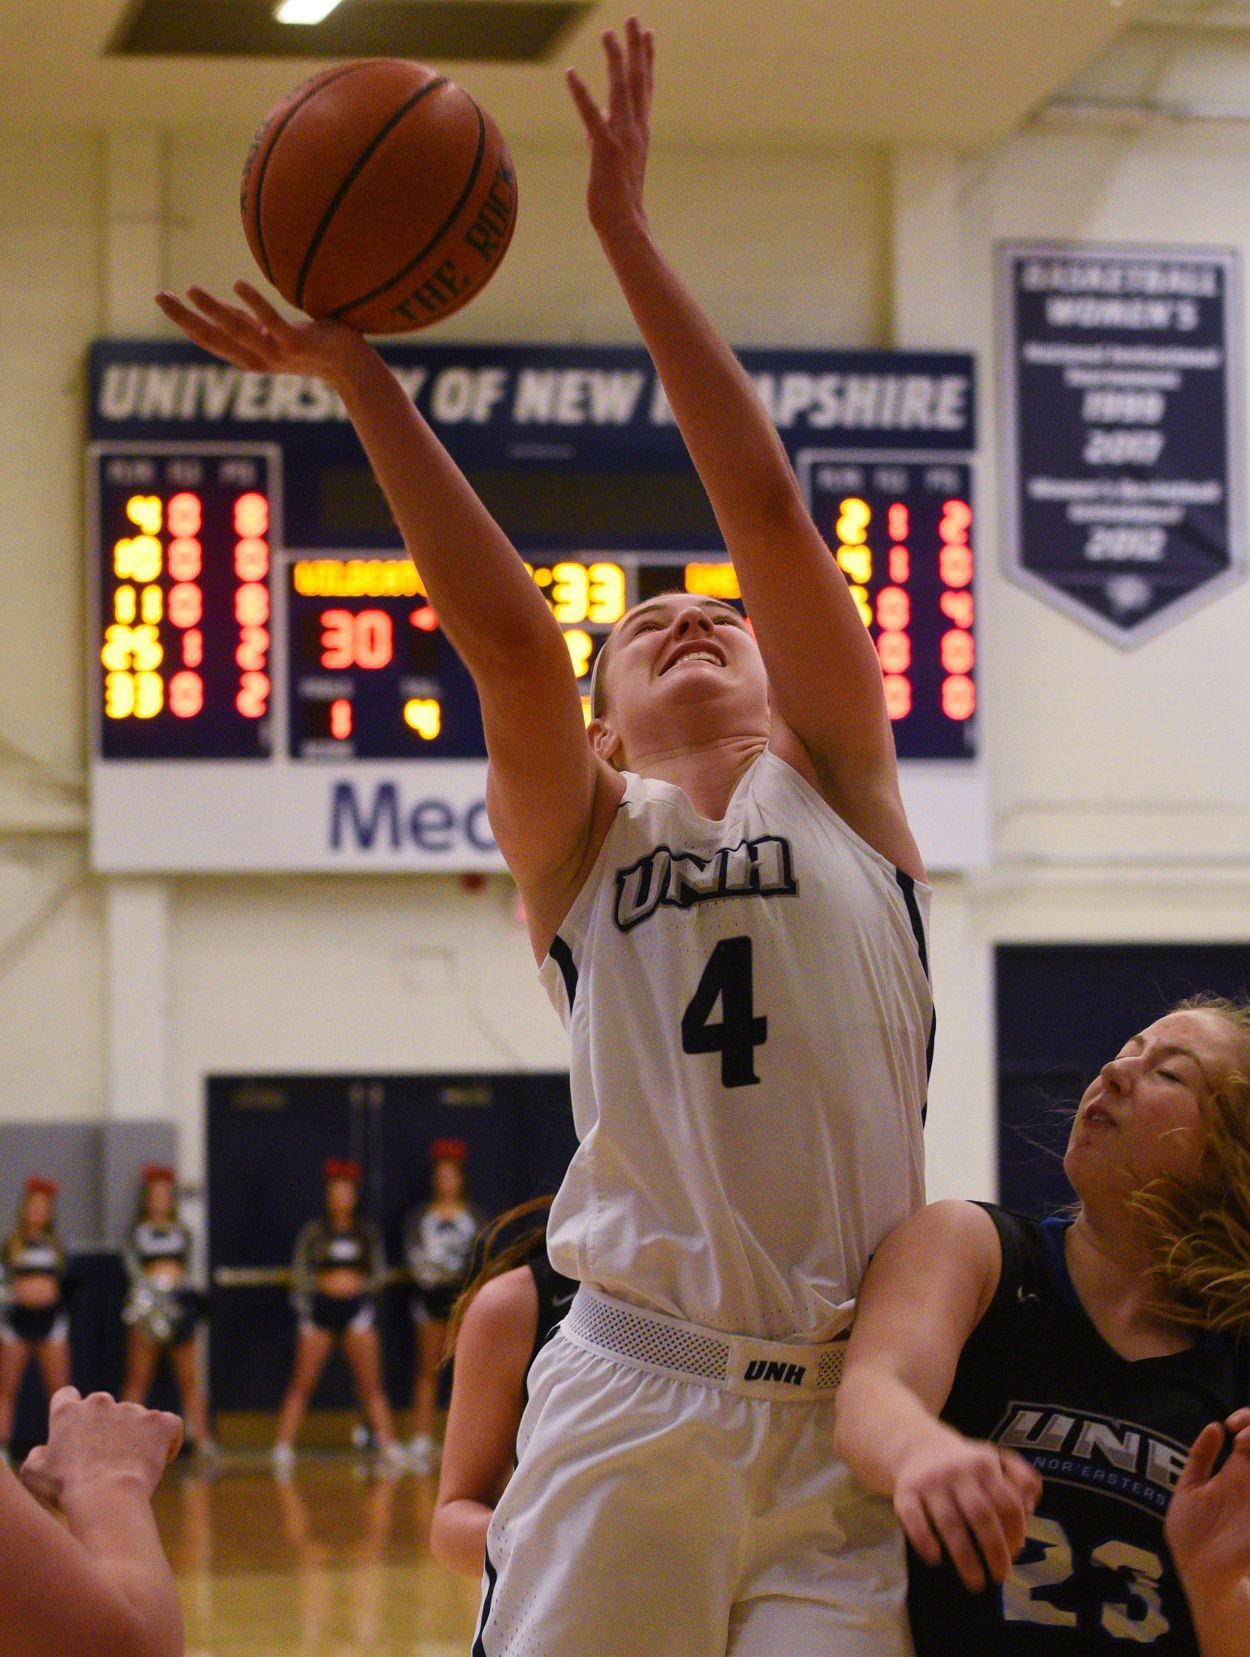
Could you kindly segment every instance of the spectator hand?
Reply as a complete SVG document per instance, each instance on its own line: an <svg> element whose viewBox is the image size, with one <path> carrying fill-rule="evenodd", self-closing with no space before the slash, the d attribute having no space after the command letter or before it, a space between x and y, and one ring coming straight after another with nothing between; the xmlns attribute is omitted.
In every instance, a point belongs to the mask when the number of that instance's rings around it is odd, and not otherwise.
<svg viewBox="0 0 1250 1657"><path fill-rule="evenodd" d="M95 1483L116 1480L137 1482L149 1497L181 1445L183 1428L177 1415L149 1410L137 1404L116 1402L110 1395L96 1392L83 1399L75 1388L66 1386L55 1394L50 1405L48 1443L33 1450L21 1468L21 1480L34 1495L54 1506L63 1506L66 1493Z"/></svg>

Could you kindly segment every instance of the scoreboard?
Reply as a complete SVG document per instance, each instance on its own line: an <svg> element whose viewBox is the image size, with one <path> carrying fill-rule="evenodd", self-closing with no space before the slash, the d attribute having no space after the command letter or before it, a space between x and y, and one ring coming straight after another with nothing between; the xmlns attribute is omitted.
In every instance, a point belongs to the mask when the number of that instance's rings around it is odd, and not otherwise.
<svg viewBox="0 0 1250 1657"><path fill-rule="evenodd" d="M484 812L484 743L474 686L443 632L335 397L317 383L226 369L184 345L104 341L93 350L89 466L93 861L102 869L487 868L500 865ZM905 783L951 845L936 866L978 861L969 790L977 792L972 373L967 357L763 351L742 354L786 442L807 501L876 647ZM711 512L643 352L568 348L388 347L383 353L519 549L564 634L585 704L594 660L612 627L633 603L668 589L741 600Z"/></svg>
<svg viewBox="0 0 1250 1657"><path fill-rule="evenodd" d="M101 682L100 754L107 760L248 759L267 755L270 739L273 544L280 536L277 452L269 449L209 451L129 451L103 455L95 481L104 557L100 571L99 649L94 676Z"/></svg>

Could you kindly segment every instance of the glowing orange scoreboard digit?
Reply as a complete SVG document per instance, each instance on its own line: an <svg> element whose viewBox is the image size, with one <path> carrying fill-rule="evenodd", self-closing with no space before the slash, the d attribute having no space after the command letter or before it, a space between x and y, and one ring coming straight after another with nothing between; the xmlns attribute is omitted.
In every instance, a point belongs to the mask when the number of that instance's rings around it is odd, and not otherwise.
<svg viewBox="0 0 1250 1657"><path fill-rule="evenodd" d="M974 755L976 706L975 545L971 468L960 458L808 452L799 466L813 515L846 578L855 604L874 641L882 671L885 698L900 758L966 758Z"/></svg>
<svg viewBox="0 0 1250 1657"><path fill-rule="evenodd" d="M276 453L262 446L251 453L232 446L228 452L131 450L101 456L93 478L98 555L94 563L100 755L106 759L265 759L272 748L273 655L272 600L276 545L280 545Z"/></svg>

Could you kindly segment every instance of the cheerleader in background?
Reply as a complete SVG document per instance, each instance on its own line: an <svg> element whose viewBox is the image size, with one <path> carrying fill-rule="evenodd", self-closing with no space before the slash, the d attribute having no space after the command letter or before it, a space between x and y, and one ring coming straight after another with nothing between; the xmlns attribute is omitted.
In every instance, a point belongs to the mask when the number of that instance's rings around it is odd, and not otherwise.
<svg viewBox="0 0 1250 1657"><path fill-rule="evenodd" d="M375 1324L375 1297L384 1279L386 1267L381 1237L375 1224L359 1214L360 1167L353 1161L330 1159L324 1164L325 1206L322 1216L306 1225L299 1234L294 1253L292 1302L299 1317L293 1373L280 1409L272 1457L276 1473L288 1476L293 1465L295 1438L328 1357L339 1342L351 1370L364 1416L376 1437L385 1462L398 1469L406 1459L396 1439L391 1411L382 1386L380 1345Z"/></svg>
<svg viewBox="0 0 1250 1657"><path fill-rule="evenodd" d="M433 1436L439 1367L442 1362L451 1312L469 1277L474 1242L481 1228L482 1218L468 1200L465 1172L466 1144L460 1139L439 1139L429 1146L431 1201L410 1214L405 1227L404 1248L406 1261L417 1288L412 1303L416 1347L413 1396L414 1432L409 1447L411 1465L418 1474L430 1473L438 1461Z"/></svg>
<svg viewBox="0 0 1250 1657"><path fill-rule="evenodd" d="M142 1171L138 1215L122 1253L130 1287L122 1314L128 1329L123 1402L146 1403L162 1353L167 1355L193 1448L203 1456L217 1453L209 1425L206 1393L201 1380L197 1330L205 1311L204 1296L188 1284L192 1242L191 1232L178 1216L175 1170L164 1165L147 1165Z"/></svg>
<svg viewBox="0 0 1250 1657"><path fill-rule="evenodd" d="M65 1309L66 1256L55 1229L55 1200L60 1188L57 1181L32 1174L26 1181L14 1229L4 1242L0 1264L3 1274L3 1314L0 1320L0 1453L8 1457L17 1398L31 1355L36 1357L49 1399L69 1381L68 1318Z"/></svg>

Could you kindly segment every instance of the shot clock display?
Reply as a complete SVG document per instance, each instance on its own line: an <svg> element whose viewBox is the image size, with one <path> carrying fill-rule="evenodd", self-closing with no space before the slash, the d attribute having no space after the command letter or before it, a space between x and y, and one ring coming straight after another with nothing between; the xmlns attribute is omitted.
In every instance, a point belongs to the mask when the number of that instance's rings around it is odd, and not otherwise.
<svg viewBox="0 0 1250 1657"><path fill-rule="evenodd" d="M485 747L476 693L403 546L341 404L323 384L295 376L244 373L179 343L104 341L92 349L89 475L93 861L104 871L499 868L485 805ZM972 360L955 354L750 351L741 356L777 426L812 514L875 646L902 771L904 799L930 868L964 867L985 855L984 784L974 767L977 714ZM399 381L518 549L562 631L587 715L591 669L611 629L632 604L672 589L743 604L723 540L645 352L625 347L402 345L383 349Z"/></svg>

